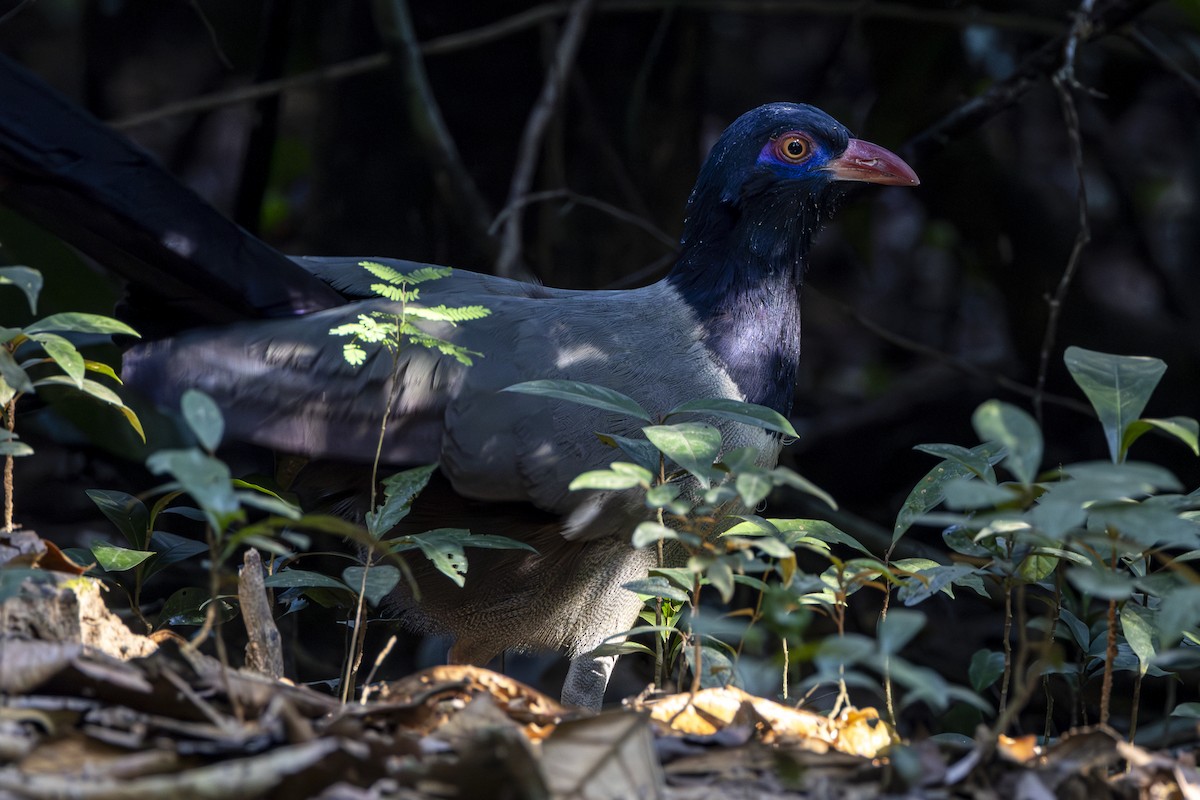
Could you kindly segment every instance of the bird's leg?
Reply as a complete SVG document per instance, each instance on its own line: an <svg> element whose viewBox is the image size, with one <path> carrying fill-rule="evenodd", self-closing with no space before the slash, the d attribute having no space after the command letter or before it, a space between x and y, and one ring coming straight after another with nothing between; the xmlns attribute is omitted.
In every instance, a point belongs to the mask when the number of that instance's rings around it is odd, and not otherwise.
<svg viewBox="0 0 1200 800"><path fill-rule="evenodd" d="M618 657L617 655L595 656L590 651L572 659L564 684L561 697L563 703L596 711L600 710L608 683Z"/></svg>

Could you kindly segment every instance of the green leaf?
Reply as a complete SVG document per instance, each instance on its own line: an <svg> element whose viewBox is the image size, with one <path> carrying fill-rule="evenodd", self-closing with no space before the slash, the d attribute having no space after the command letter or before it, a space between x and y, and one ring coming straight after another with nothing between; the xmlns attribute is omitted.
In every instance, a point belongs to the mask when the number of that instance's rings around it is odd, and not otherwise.
<svg viewBox="0 0 1200 800"><path fill-rule="evenodd" d="M781 536L784 542L793 546L805 539L814 539L831 544L842 544L869 556L873 555L868 549L852 536L844 532L828 521L809 519L789 519L771 518L762 521L771 527L766 529L756 520L743 517L746 521L738 524L722 533L721 536L740 535L756 535L771 534Z"/></svg>
<svg viewBox="0 0 1200 800"><path fill-rule="evenodd" d="M317 572L297 569L286 569L268 576L264 580L264 585L268 588L325 588L357 592L358 584L356 583L353 589L345 583L335 578Z"/></svg>
<svg viewBox="0 0 1200 800"><path fill-rule="evenodd" d="M0 347L0 379L12 389L20 393L35 391L33 384L29 376L6 348ZM6 403L8 398L0 398Z"/></svg>
<svg viewBox="0 0 1200 800"><path fill-rule="evenodd" d="M1200 702L1186 702L1178 704L1171 712L1169 716L1195 719L1200 719Z"/></svg>
<svg viewBox="0 0 1200 800"><path fill-rule="evenodd" d="M879 623L877 633L877 640L879 648L882 653L890 655L898 653L915 637L926 624L926 617L923 613L902 609L893 609Z"/></svg>
<svg viewBox="0 0 1200 800"><path fill-rule="evenodd" d="M925 444L914 446L914 450L936 456L961 465L978 477L990 483L995 483L995 477L990 453L980 448L970 449L955 444Z"/></svg>
<svg viewBox="0 0 1200 800"><path fill-rule="evenodd" d="M593 384L568 380L544 379L524 382L507 387L503 391L520 393L573 402L592 407L633 417L647 422L652 421L652 417L644 408L631 398L617 391Z"/></svg>
<svg viewBox="0 0 1200 800"><path fill-rule="evenodd" d="M1133 579L1126 575L1102 568L1074 567L1066 572L1068 580L1080 591L1098 599L1123 601L1131 596L1135 587Z"/></svg>
<svg viewBox="0 0 1200 800"><path fill-rule="evenodd" d="M213 399L203 392L195 389L188 389L181 397L181 409L184 419L204 450L214 452L219 447L224 431L224 421L220 410Z"/></svg>
<svg viewBox="0 0 1200 800"><path fill-rule="evenodd" d="M946 506L956 510L971 510L1001 507L1019 498L1019 494L1010 485L995 485L976 479L973 475L946 482L943 489Z"/></svg>
<svg viewBox="0 0 1200 800"><path fill-rule="evenodd" d="M145 463L152 474L172 476L206 513L216 528L222 529L228 517L238 511L239 504L232 487L229 469L224 463L193 448L185 449L167 449L152 454Z"/></svg>
<svg viewBox="0 0 1200 800"><path fill-rule="evenodd" d="M122 383L119 377L110 365L103 362L85 359L84 364L86 370L100 374L113 380L118 384Z"/></svg>
<svg viewBox="0 0 1200 800"><path fill-rule="evenodd" d="M71 342L63 337L52 333L31 334L30 339L37 342L44 349L47 354L75 384L77 388L82 388L86 367L82 356Z"/></svg>
<svg viewBox="0 0 1200 800"><path fill-rule="evenodd" d="M397 586L401 577L400 569L389 564L378 564L367 569L361 566L352 566L345 569L342 575L343 580L356 594L361 588L369 604L373 607L377 607ZM364 569L365 571L365 586L364 582Z"/></svg>
<svg viewBox="0 0 1200 800"><path fill-rule="evenodd" d="M18 287L26 296L31 312L36 314L36 309L38 297L43 285L43 277L38 270L23 266L0 267L0 285L13 285Z"/></svg>
<svg viewBox="0 0 1200 800"><path fill-rule="evenodd" d="M1146 432L1156 430L1180 440L1196 455L1200 455L1200 424L1194 418L1177 416L1164 419L1145 418L1136 420L1128 425L1124 432L1121 444L1121 452L1127 453L1131 445Z"/></svg>
<svg viewBox="0 0 1200 800"><path fill-rule="evenodd" d="M638 580L623 584L623 588L641 595L652 597L658 597L679 602L686 602L690 599L688 592L673 585L663 576L652 576L647 578Z"/></svg>
<svg viewBox="0 0 1200 800"><path fill-rule="evenodd" d="M1200 585L1193 584L1177 588L1164 596L1156 620L1160 640L1164 648L1175 645L1185 631L1194 629L1200 619Z"/></svg>
<svg viewBox="0 0 1200 800"><path fill-rule="evenodd" d="M724 687L735 683L735 676L733 664L725 653L707 645L701 647L700 680L701 689ZM695 647L687 647L684 652L689 667L694 673L697 666L693 663L695 658Z"/></svg>
<svg viewBox="0 0 1200 800"><path fill-rule="evenodd" d="M132 546L140 550L147 547L149 532L149 512L141 500L124 492L109 490L89 489L84 492L93 502L109 521L113 523Z"/></svg>
<svg viewBox="0 0 1200 800"><path fill-rule="evenodd" d="M713 463L719 455L721 444L721 434L715 427L704 423L678 423L671 425L649 426L642 429L648 439L665 455L694 476L703 488L709 488Z"/></svg>
<svg viewBox="0 0 1200 800"><path fill-rule="evenodd" d="M892 538L893 545L909 530L914 522L942 502L946 485L956 479L966 477L973 474L973 469L960 459L944 461L931 469L912 489L903 504L894 525ZM991 441L971 449L970 453L984 456L991 465L1001 450L1000 446Z"/></svg>
<svg viewBox="0 0 1200 800"><path fill-rule="evenodd" d="M968 671L968 676L973 689L977 692L982 692L994 684L1004 673L1005 656L1002 652L984 649L980 649L973 654Z"/></svg>
<svg viewBox="0 0 1200 800"><path fill-rule="evenodd" d="M1104 430L1112 462L1124 461L1125 451L1122 447L1127 427L1139 418L1166 369L1166 365L1157 358L1120 356L1092 351L1077 347L1068 347L1064 354L1064 361L1070 374L1088 398L1096 412Z"/></svg>
<svg viewBox="0 0 1200 800"><path fill-rule="evenodd" d="M583 473L572 480L568 487L570 491L583 490L598 490L609 491L624 490L640 485L641 481L636 477L632 475L617 473L611 470L596 470Z"/></svg>
<svg viewBox="0 0 1200 800"><path fill-rule="evenodd" d="M80 389L87 395L113 406L125 416L127 421L144 442L145 434L139 419L135 413L123 403L120 397L110 388L96 381L84 378L81 386L77 386L70 378L60 375L52 375L35 381L35 386L50 385L60 385L75 389ZM4 352L0 349L0 363Z"/></svg>
<svg viewBox="0 0 1200 800"><path fill-rule="evenodd" d="M1122 628L1126 641L1137 657L1141 674L1145 675L1153 658L1156 654L1153 638L1154 626L1151 621L1153 616L1148 610L1139 607L1128 601L1120 608L1120 616Z"/></svg>
<svg viewBox="0 0 1200 800"><path fill-rule="evenodd" d="M771 470L772 478L777 485L787 486L815 497L825 503L833 510L838 510L838 505L831 495L810 481L789 468L780 466Z"/></svg>
<svg viewBox="0 0 1200 800"><path fill-rule="evenodd" d="M710 398L690 401L678 406L667 413L664 419L669 419L677 414L693 413L719 417L776 432L795 438L799 436L788 419L773 409L756 404L725 398Z"/></svg>
<svg viewBox="0 0 1200 800"><path fill-rule="evenodd" d="M108 572L121 572L135 567L154 555L153 551L134 550L112 545L102 542L96 542L91 545L91 551L99 565Z"/></svg>
<svg viewBox="0 0 1200 800"><path fill-rule="evenodd" d="M601 444L619 449L633 462L653 473L658 471L660 459L659 451L646 439L634 439L613 434L595 433Z"/></svg>
<svg viewBox="0 0 1200 800"><path fill-rule="evenodd" d="M373 538L377 539L393 528L409 514L413 501L429 482L437 464L413 468L396 473L383 480L384 502L376 509L368 512L365 519L366 525Z"/></svg>
<svg viewBox="0 0 1200 800"><path fill-rule="evenodd" d="M460 587L464 585L468 563L464 548L464 542L470 535L469 531L462 529L439 528L409 537L427 559L441 572Z"/></svg>
<svg viewBox="0 0 1200 800"><path fill-rule="evenodd" d="M941 565L928 569L915 570L924 580L913 578L906 580L897 593L897 598L907 606L912 606L924 601L939 592L946 591L953 584L978 572L980 568L963 564Z"/></svg>
<svg viewBox="0 0 1200 800"><path fill-rule="evenodd" d="M159 625L183 625L198 626L204 623L210 599L206 591L196 587L185 587L178 590L167 599L159 614ZM217 617L224 622L235 618L237 609L224 599L217 599Z"/></svg>
<svg viewBox="0 0 1200 800"><path fill-rule="evenodd" d="M1178 516L1175 512L1161 506L1142 503L1116 503L1114 504L1094 505L1089 511L1090 520L1102 528L1112 528L1120 532L1123 538L1137 543L1147 550L1158 546L1192 548L1200 544L1200 525L1195 521Z"/></svg>
<svg viewBox="0 0 1200 800"><path fill-rule="evenodd" d="M100 334L123 334L141 338L136 331L127 325L115 319L101 315L78 312L64 312L50 315L33 323L24 329L27 335L49 331Z"/></svg>
<svg viewBox="0 0 1200 800"><path fill-rule="evenodd" d="M209 549L206 543L190 539L163 531L156 531L151 535L150 545L156 553L155 558L148 562L144 577L148 578L169 566L201 554L207 553Z"/></svg>
<svg viewBox="0 0 1200 800"><path fill-rule="evenodd" d="M753 509L770 494L773 488L773 483L768 472L764 470L754 470L740 473L736 476L735 485L738 493L746 507Z"/></svg>
<svg viewBox="0 0 1200 800"><path fill-rule="evenodd" d="M645 547L656 543L661 540L671 540L679 538L679 532L658 523L646 521L639 524L633 533L631 543L634 548Z"/></svg>
<svg viewBox="0 0 1200 800"><path fill-rule="evenodd" d="M1026 412L1010 404L992 400L979 405L972 417L973 427L982 441L996 441L1007 451L1004 463L1017 479L1025 486L1029 486L1036 477L1042 459L1043 447L1042 433L1035 420Z"/></svg>
<svg viewBox="0 0 1200 800"><path fill-rule="evenodd" d="M729 603L732 599L734 588L734 577L731 567L725 559L718 559L710 564L705 572L706 577L712 586L716 588L723 603Z"/></svg>

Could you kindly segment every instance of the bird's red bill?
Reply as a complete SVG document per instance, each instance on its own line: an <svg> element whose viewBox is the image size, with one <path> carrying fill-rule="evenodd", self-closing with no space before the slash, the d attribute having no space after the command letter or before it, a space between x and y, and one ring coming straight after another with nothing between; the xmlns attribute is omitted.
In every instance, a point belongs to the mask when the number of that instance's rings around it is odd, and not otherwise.
<svg viewBox="0 0 1200 800"><path fill-rule="evenodd" d="M866 182L883 185L900 186L916 186L921 182L915 172L900 157L883 147L863 140L850 139L846 150L837 158L830 161L825 169L833 174L838 180Z"/></svg>

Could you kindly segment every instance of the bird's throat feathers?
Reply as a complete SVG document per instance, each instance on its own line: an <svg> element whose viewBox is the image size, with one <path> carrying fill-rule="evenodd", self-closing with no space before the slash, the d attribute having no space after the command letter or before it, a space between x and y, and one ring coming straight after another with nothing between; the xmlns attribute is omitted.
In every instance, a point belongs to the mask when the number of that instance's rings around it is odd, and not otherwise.
<svg viewBox="0 0 1200 800"><path fill-rule="evenodd" d="M740 196L692 197L679 260L668 279L697 315L705 330L705 345L720 360L748 402L759 403L786 414L791 407L800 353L800 290L811 240L835 207L836 197L833 185L814 186L810 192L792 185L777 183L768 187L745 186Z"/></svg>

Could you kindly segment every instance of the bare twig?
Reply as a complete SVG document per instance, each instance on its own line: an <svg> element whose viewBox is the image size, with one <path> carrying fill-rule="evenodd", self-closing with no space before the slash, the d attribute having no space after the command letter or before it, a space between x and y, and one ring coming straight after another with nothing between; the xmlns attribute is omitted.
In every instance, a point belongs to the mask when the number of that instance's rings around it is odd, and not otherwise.
<svg viewBox="0 0 1200 800"><path fill-rule="evenodd" d="M1190 73L1165 53L1157 46L1140 30L1136 27L1131 26L1124 34L1142 50L1153 58L1163 69L1179 78L1196 96L1200 99L1200 79Z"/></svg>
<svg viewBox="0 0 1200 800"><path fill-rule="evenodd" d="M435 184L440 196L472 238L474 245L489 259L494 259L498 252L496 243L487 231L491 214L488 205L465 167L428 82L407 3L403 0L375 0L376 17L403 95L403 109L419 142L428 156Z"/></svg>
<svg viewBox="0 0 1200 800"><path fill-rule="evenodd" d="M571 204L576 204L593 208L644 231L675 253L678 247L677 241L659 228L651 221L600 199L578 193L566 188L526 194L514 204L504 209L497 217L489 228L489 232L494 233L518 210L532 204L555 200L564 200Z"/></svg>
<svg viewBox="0 0 1200 800"><path fill-rule="evenodd" d="M35 1L33 0L22 0L18 4L11 9L0 16L0 26L7 22L29 6Z"/></svg>
<svg viewBox="0 0 1200 800"><path fill-rule="evenodd" d="M595 0L574 0L543 84L541 92L529 116L519 147L517 161L505 207L500 216L513 209L505 221L495 271L497 275L512 277L517 273L521 255L522 203L532 184L538 161L544 135L558 107L563 88L575 61Z"/></svg>
<svg viewBox="0 0 1200 800"><path fill-rule="evenodd" d="M609 0L597 4L596 11L607 13L656 13L683 6L699 11L718 12L736 12L752 15L779 14L809 14L835 16L856 14L863 18L893 19L951 26L981 25L1002 29L1050 36L1062 33L1064 27L1057 22L1008 14L984 12L974 9L966 12L921 9L902 4L874 3L866 5L835 0L757 0L753 3L742 0ZM177 116L208 111L228 105L252 101L276 94L377 71L388 66L390 59L387 52L379 52L286 78L204 95L110 122L117 129L133 128ZM444 55L488 44L567 15L570 5L566 2L543 4L483 26L433 39L419 45L420 53L425 56ZM2 24L35 0L24 1L0 18Z"/></svg>
<svg viewBox="0 0 1200 800"><path fill-rule="evenodd" d="M1063 63L1052 79L1059 99L1067 130L1071 156L1077 180L1077 232L1067 263L1054 294L1048 298L1048 316L1040 353L1033 405L1035 416L1040 424L1043 419L1043 397L1050 361L1056 338L1063 303L1079 266L1083 250L1090 240L1088 205L1084 170L1082 138L1077 110L1071 90L1077 83L1074 73L1074 61L1078 44L1088 31L1094 0L1082 0L1063 50Z"/></svg>
<svg viewBox="0 0 1200 800"><path fill-rule="evenodd" d="M959 137L977 128L987 120L1016 103L1023 95L1044 78L1056 72L1063 63L1063 55L1067 48L1094 41L1127 24L1157 0L1098 0L1085 30L1077 31L1075 27L1044 45L1024 60L1012 76L994 85L982 94L964 103L909 141L903 149L917 159L930 153ZM1076 39L1075 45L1069 42L1072 38Z"/></svg>
<svg viewBox="0 0 1200 800"><path fill-rule="evenodd" d="M389 65L390 59L386 51L321 68L293 76L199 96L183 101L167 104L153 110L109 121L110 126L119 130L131 129L178 116L209 111L228 105L254 101L280 93L339 80L379 70Z"/></svg>
<svg viewBox="0 0 1200 800"><path fill-rule="evenodd" d="M885 341L909 351L948 365L961 372L982 379L1021 396L1032 398L1037 397L1038 389L1019 382L984 367L903 336L880 325L850 306L827 295L809 286L805 292L819 297L836 309L849 316L869 331ZM1068 409L1089 415L1094 413L1086 403L1068 397L1042 392L1043 400Z"/></svg>
<svg viewBox="0 0 1200 800"><path fill-rule="evenodd" d="M190 4L205 29L215 54L225 69L232 71L233 65L221 46L215 30L203 9L199 4L198 0L191 0Z"/></svg>

